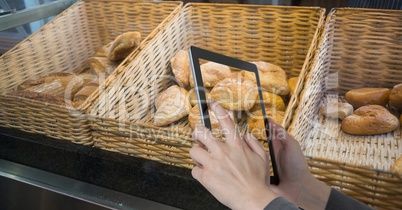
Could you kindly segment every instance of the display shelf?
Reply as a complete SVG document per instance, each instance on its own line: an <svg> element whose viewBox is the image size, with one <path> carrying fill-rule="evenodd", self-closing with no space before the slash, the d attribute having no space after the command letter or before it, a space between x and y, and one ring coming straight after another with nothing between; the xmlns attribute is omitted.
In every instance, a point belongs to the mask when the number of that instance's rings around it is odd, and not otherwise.
<svg viewBox="0 0 402 210"><path fill-rule="evenodd" d="M149 160L138 158L98 149L93 147L75 144L67 141L54 139L38 134L32 134L9 128L0 127L0 159L6 160L38 169L64 176L98 186L106 188L130 195L142 198L183 209L227 209L223 205L218 202L199 182L192 178L190 170L160 163Z"/></svg>

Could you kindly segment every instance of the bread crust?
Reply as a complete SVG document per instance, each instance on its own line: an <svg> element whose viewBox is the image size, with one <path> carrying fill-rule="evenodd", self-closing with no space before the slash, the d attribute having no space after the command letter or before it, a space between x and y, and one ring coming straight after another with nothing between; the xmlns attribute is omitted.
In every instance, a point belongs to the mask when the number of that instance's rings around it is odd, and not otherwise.
<svg viewBox="0 0 402 210"><path fill-rule="evenodd" d="M248 79L243 77L240 73L233 73L230 77L225 79L220 82L211 90L210 94L210 98L220 103L225 109L230 110L250 110L254 105L257 98L257 94L256 87L255 83Z"/></svg>
<svg viewBox="0 0 402 210"><path fill-rule="evenodd" d="M390 132L394 130L399 126L399 122L397 118L388 111L385 107L378 105L366 105L368 106L363 106L353 112L353 114L345 118L342 122L341 127L344 132L349 134L356 135L374 135L386 133Z"/></svg>
<svg viewBox="0 0 402 210"><path fill-rule="evenodd" d="M248 132L249 132L254 135L257 139L266 139L265 127L264 120L262 116L262 112L261 110L257 110L253 112L247 117ZM279 124L283 124L282 123L284 119L285 113L284 111L279 111L271 109L267 108L269 109L265 109L267 117L272 119L275 123Z"/></svg>
<svg viewBox="0 0 402 210"><path fill-rule="evenodd" d="M132 51L140 45L141 41L141 34L138 32L126 32L116 37L109 48L107 49L106 53L106 57L111 61L117 61L125 59Z"/></svg>
<svg viewBox="0 0 402 210"><path fill-rule="evenodd" d="M385 106L387 105L389 100L390 90L387 88L358 88L360 89L356 89L348 91L345 95L345 100L349 103L356 109L363 106L368 105L378 105Z"/></svg>
<svg viewBox="0 0 402 210"><path fill-rule="evenodd" d="M282 98L278 95L266 91L262 91L263 99L265 100L263 100L265 108L268 108L273 109L279 111L285 111L285 104ZM257 95L257 99L254 105L250 111L254 111L262 109L261 104L259 100L259 98Z"/></svg>
<svg viewBox="0 0 402 210"><path fill-rule="evenodd" d="M389 105L397 109L401 112L402 112L402 82L401 84L395 85L392 89L389 96Z"/></svg>
<svg viewBox="0 0 402 210"><path fill-rule="evenodd" d="M176 85L173 85L161 93L156 97L155 102L156 111L154 117L154 125L159 126L164 126L174 122L188 115L191 109L191 105L187 98L188 92L184 89Z"/></svg>
<svg viewBox="0 0 402 210"><path fill-rule="evenodd" d="M228 66L221 64L213 62L208 62L206 63L205 63L200 66L203 82L203 86L207 88L210 88L215 86L221 81L231 76L232 71L231 70ZM190 86L194 88L194 83L193 78L191 73L190 75Z"/></svg>
<svg viewBox="0 0 402 210"><path fill-rule="evenodd" d="M257 66L259 74L260 80L261 85L264 90L270 92L280 95L287 95L289 92L289 87L287 81L287 76L285 71L280 67L276 65L269 63L260 61L258 62L251 62L253 63ZM247 71L241 71L242 75L247 78L256 83L256 77L254 73Z"/></svg>
<svg viewBox="0 0 402 210"><path fill-rule="evenodd" d="M176 54L171 60L171 65L172 71L176 79L180 86L187 87L189 86L190 70L189 59L188 54L185 50L181 50L176 53Z"/></svg>

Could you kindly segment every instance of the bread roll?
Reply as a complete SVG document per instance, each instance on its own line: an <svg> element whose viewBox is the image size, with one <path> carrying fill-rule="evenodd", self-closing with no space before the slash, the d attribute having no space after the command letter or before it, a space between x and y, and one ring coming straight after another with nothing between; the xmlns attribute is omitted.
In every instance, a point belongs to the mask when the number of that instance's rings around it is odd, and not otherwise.
<svg viewBox="0 0 402 210"><path fill-rule="evenodd" d="M402 175L402 156L400 156L400 157L396 159L392 166L392 171L398 174Z"/></svg>
<svg viewBox="0 0 402 210"><path fill-rule="evenodd" d="M18 90L31 92L42 93L56 97L63 98L67 97L66 100L71 100L71 97L81 88L84 83L83 78L76 75L76 74L65 72L59 72L55 73L52 73L46 76L44 76L38 79L33 80L29 80L24 82L18 86Z"/></svg>
<svg viewBox="0 0 402 210"><path fill-rule="evenodd" d="M179 50L176 54L171 60L171 67L174 75L180 86L187 87L189 86L190 68L188 53L184 50Z"/></svg>
<svg viewBox="0 0 402 210"><path fill-rule="evenodd" d="M357 89L351 90L345 94L345 98L347 102L351 104L356 109L363 106L368 105L379 105L384 106L389 103L388 102L390 93L390 90L386 88L361 88Z"/></svg>
<svg viewBox="0 0 402 210"><path fill-rule="evenodd" d="M399 126L399 122L397 118L388 111L385 107L378 105L366 105L368 106L363 106L353 112L353 114L347 117L343 120L341 125L342 129L345 133L356 135L373 135L386 133L390 132L394 130Z"/></svg>
<svg viewBox="0 0 402 210"><path fill-rule="evenodd" d="M106 54L113 42L110 42L110 43L101 47L94 53L93 57L106 57Z"/></svg>
<svg viewBox="0 0 402 210"><path fill-rule="evenodd" d="M154 118L154 125L158 126L162 126L167 125L180 119L189 114L191 107L191 105L187 98L188 92L184 89L176 85L173 85L161 93L156 97L155 102L156 112Z"/></svg>
<svg viewBox="0 0 402 210"><path fill-rule="evenodd" d="M140 45L141 41L141 34L138 32L127 32L125 33L120 35L113 41L111 45L108 49L106 53L106 57L111 61L119 61L124 59L136 48Z"/></svg>
<svg viewBox="0 0 402 210"><path fill-rule="evenodd" d="M199 124L201 124L201 119L198 104L191 109L191 110L188 117L189 123L191 128L194 129ZM218 129L221 127L218 119L214 113L214 112L208 110L211 124L213 130ZM233 111L227 111L229 115L229 116L232 120L232 121L236 122L234 116ZM227 116L219 116L222 117L222 118Z"/></svg>
<svg viewBox="0 0 402 210"><path fill-rule="evenodd" d="M101 76L106 76L110 75L119 64L118 62L113 62L108 59L109 58L103 57L91 57L89 61L90 67L96 74L98 77Z"/></svg>
<svg viewBox="0 0 402 210"><path fill-rule="evenodd" d="M319 112L323 115L329 118L338 118L342 120L353 113L353 107L351 104L338 102L336 101L331 101L325 104L321 107Z"/></svg>
<svg viewBox="0 0 402 210"><path fill-rule="evenodd" d="M285 104L282 98L279 96L270 92L262 91L263 99L265 108L276 109L274 110L280 111L284 111L285 109ZM261 109L261 104L259 100L259 98L257 95L257 99L254 105L250 111L255 111Z"/></svg>
<svg viewBox="0 0 402 210"><path fill-rule="evenodd" d="M249 110L253 107L257 97L257 93L255 84L250 80L237 73L233 73L230 77L225 79L220 82L211 90L210 94L210 98L220 103L225 109L230 110Z"/></svg>
<svg viewBox="0 0 402 210"><path fill-rule="evenodd" d="M75 107L77 107L81 105L92 93L96 91L99 86L99 84L97 81L93 81L86 84L74 95L73 103Z"/></svg>
<svg viewBox="0 0 402 210"><path fill-rule="evenodd" d="M192 106L196 106L198 103L198 101L195 89L193 88L189 90L188 95L188 99L190 102ZM210 100L210 91L212 90L208 89L205 89L205 93L207 101L209 98Z"/></svg>
<svg viewBox="0 0 402 210"><path fill-rule="evenodd" d="M289 87L287 81L287 77L286 73L283 69L276 65L270 63L259 61L261 62L251 62L253 63L257 66L259 74L260 80L261 85L264 90L270 92L280 95L287 95L289 92ZM242 75L256 83L256 77L254 73L247 71L241 71Z"/></svg>
<svg viewBox="0 0 402 210"><path fill-rule="evenodd" d="M402 126L402 113L400 116L400 121L399 119L400 123L400 126Z"/></svg>
<svg viewBox="0 0 402 210"><path fill-rule="evenodd" d="M265 127L264 120L262 116L262 110L258 110L253 112L247 117L248 131L249 132L254 135L257 139L266 139ZM285 112L281 111L277 111L272 109L266 109L266 113L267 117L272 119L274 122L278 124L282 124L283 120L284 120Z"/></svg>
<svg viewBox="0 0 402 210"><path fill-rule="evenodd" d="M391 91L389 97L389 105L397 109L401 112L402 112L402 82L401 84L395 85Z"/></svg>
<svg viewBox="0 0 402 210"><path fill-rule="evenodd" d="M213 62L209 62L202 64L200 67L204 87L213 87L218 83L224 79L230 77L231 73L231 69L228 66L221 64ZM194 83L193 78L191 73L190 75L190 86L194 88Z"/></svg>
<svg viewBox="0 0 402 210"><path fill-rule="evenodd" d="M289 93L292 96L293 95L298 81L299 77L293 77L288 79Z"/></svg>

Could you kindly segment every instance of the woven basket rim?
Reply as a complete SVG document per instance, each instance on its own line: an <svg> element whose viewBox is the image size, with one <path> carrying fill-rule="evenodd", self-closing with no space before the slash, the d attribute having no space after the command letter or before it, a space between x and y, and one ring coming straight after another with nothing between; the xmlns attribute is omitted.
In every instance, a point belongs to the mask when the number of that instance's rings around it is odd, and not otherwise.
<svg viewBox="0 0 402 210"><path fill-rule="evenodd" d="M299 9L317 9L324 10L325 12L325 8L317 6L296 6L276 5L268 5L248 4L241 4L221 3L208 3L194 2L190 2L186 4L185 4L184 8L192 6L214 6L225 7L229 6L234 7L241 7L260 8L275 8L280 9L280 8Z"/></svg>

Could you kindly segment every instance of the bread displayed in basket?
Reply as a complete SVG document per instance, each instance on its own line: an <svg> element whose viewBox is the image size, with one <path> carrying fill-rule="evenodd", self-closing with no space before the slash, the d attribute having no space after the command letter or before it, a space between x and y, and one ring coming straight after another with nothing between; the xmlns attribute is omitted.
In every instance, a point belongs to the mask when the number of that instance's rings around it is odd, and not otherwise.
<svg viewBox="0 0 402 210"><path fill-rule="evenodd" d="M286 108L283 99L278 95L266 91L262 91L263 101L265 109L266 108L272 109L280 111L285 111ZM260 110L262 109L260 101L258 96L256 101L250 111L255 111Z"/></svg>
<svg viewBox="0 0 402 210"><path fill-rule="evenodd" d="M269 63L260 61L258 62L250 62L253 63L257 66L259 74L260 80L261 85L264 90L270 92L280 95L287 95L289 92L289 87L288 85L286 72L280 67L276 65ZM256 77L254 73L247 71L242 71L242 75L246 78L252 80L255 84L256 82Z"/></svg>
<svg viewBox="0 0 402 210"><path fill-rule="evenodd" d="M17 88L20 91L34 92L38 94L34 94L36 95L42 94L42 93L47 95L47 97L38 97L41 99L48 98L51 96L62 99L66 98L66 99L70 100L72 95L74 95L81 87L84 83L84 79L76 74L67 72L58 72L56 73L52 73L35 80L28 80L20 84ZM35 99L32 95L30 99Z"/></svg>
<svg viewBox="0 0 402 210"><path fill-rule="evenodd" d="M91 57L89 61L90 68L94 70L92 71L95 72L97 76L106 75L110 75L119 64L118 62L111 61L107 58L105 57Z"/></svg>
<svg viewBox="0 0 402 210"><path fill-rule="evenodd" d="M74 96L73 101L74 107L77 107L81 105L92 93L98 89L99 85L98 81L93 81L85 84Z"/></svg>
<svg viewBox="0 0 402 210"><path fill-rule="evenodd" d="M401 113L402 111L402 83L394 86L391 91L389 97L389 105L392 107L398 109Z"/></svg>
<svg viewBox="0 0 402 210"><path fill-rule="evenodd" d="M189 85L190 69L190 65L188 53L184 50L179 50L174 57L170 59L172 71L178 83L184 87L188 87Z"/></svg>
<svg viewBox="0 0 402 210"><path fill-rule="evenodd" d="M264 139L266 138L265 125L264 120L262 116L262 110L258 110L253 112L249 115L247 119L248 131L249 132L254 135L257 139ZM281 124L283 120L285 115L285 111L278 111L274 109L268 108L266 109L265 109L267 117L272 119L275 123L280 124Z"/></svg>
<svg viewBox="0 0 402 210"><path fill-rule="evenodd" d="M392 114L383 106L377 105L366 105L368 106L363 106L353 112L353 114L347 117L343 120L341 125L342 129L345 133L356 135L373 135L387 133L392 131L399 127L399 120Z"/></svg>
<svg viewBox="0 0 402 210"><path fill-rule="evenodd" d="M330 118L338 118L341 120L342 120L353 113L353 107L352 105L348 103L344 103L336 101L332 101L328 102L320 107L319 113L323 115Z"/></svg>
<svg viewBox="0 0 402 210"><path fill-rule="evenodd" d="M392 171L398 174L402 175L402 156L400 156L400 157L396 159L392 166Z"/></svg>
<svg viewBox="0 0 402 210"><path fill-rule="evenodd" d="M190 113L191 105L187 98L188 92L184 89L176 85L173 85L158 95L155 100L155 104L156 110L154 118L154 124L157 126L164 126L176 121L186 116Z"/></svg>
<svg viewBox="0 0 402 210"><path fill-rule="evenodd" d="M120 35L113 41L108 49L106 49L106 57L111 61L118 61L122 60L128 56L134 49L138 47L141 41L141 35L140 33L135 31L136 32L127 32Z"/></svg>
<svg viewBox="0 0 402 210"><path fill-rule="evenodd" d="M293 77L288 79L289 93L292 96L293 95L298 81L299 79L299 77Z"/></svg>
<svg viewBox="0 0 402 210"><path fill-rule="evenodd" d="M112 73L119 65L121 60L125 58L129 54L141 43L141 34L138 32L127 32L116 37L116 39L108 44L101 47L95 52L93 57L89 58L84 69L79 71L75 70L51 73L36 79L27 80L18 85L16 91L12 91L7 94L32 99L59 105L71 105L71 100L73 106L76 107L80 106L89 96L94 91L98 88L99 84L98 80L103 79Z"/></svg>
<svg viewBox="0 0 402 210"><path fill-rule="evenodd" d="M388 104L390 94L390 90L387 88L361 88L357 89L354 89L349 91L345 94L345 98L347 102L351 104L356 109L363 106L368 105L379 105L384 106Z"/></svg>

